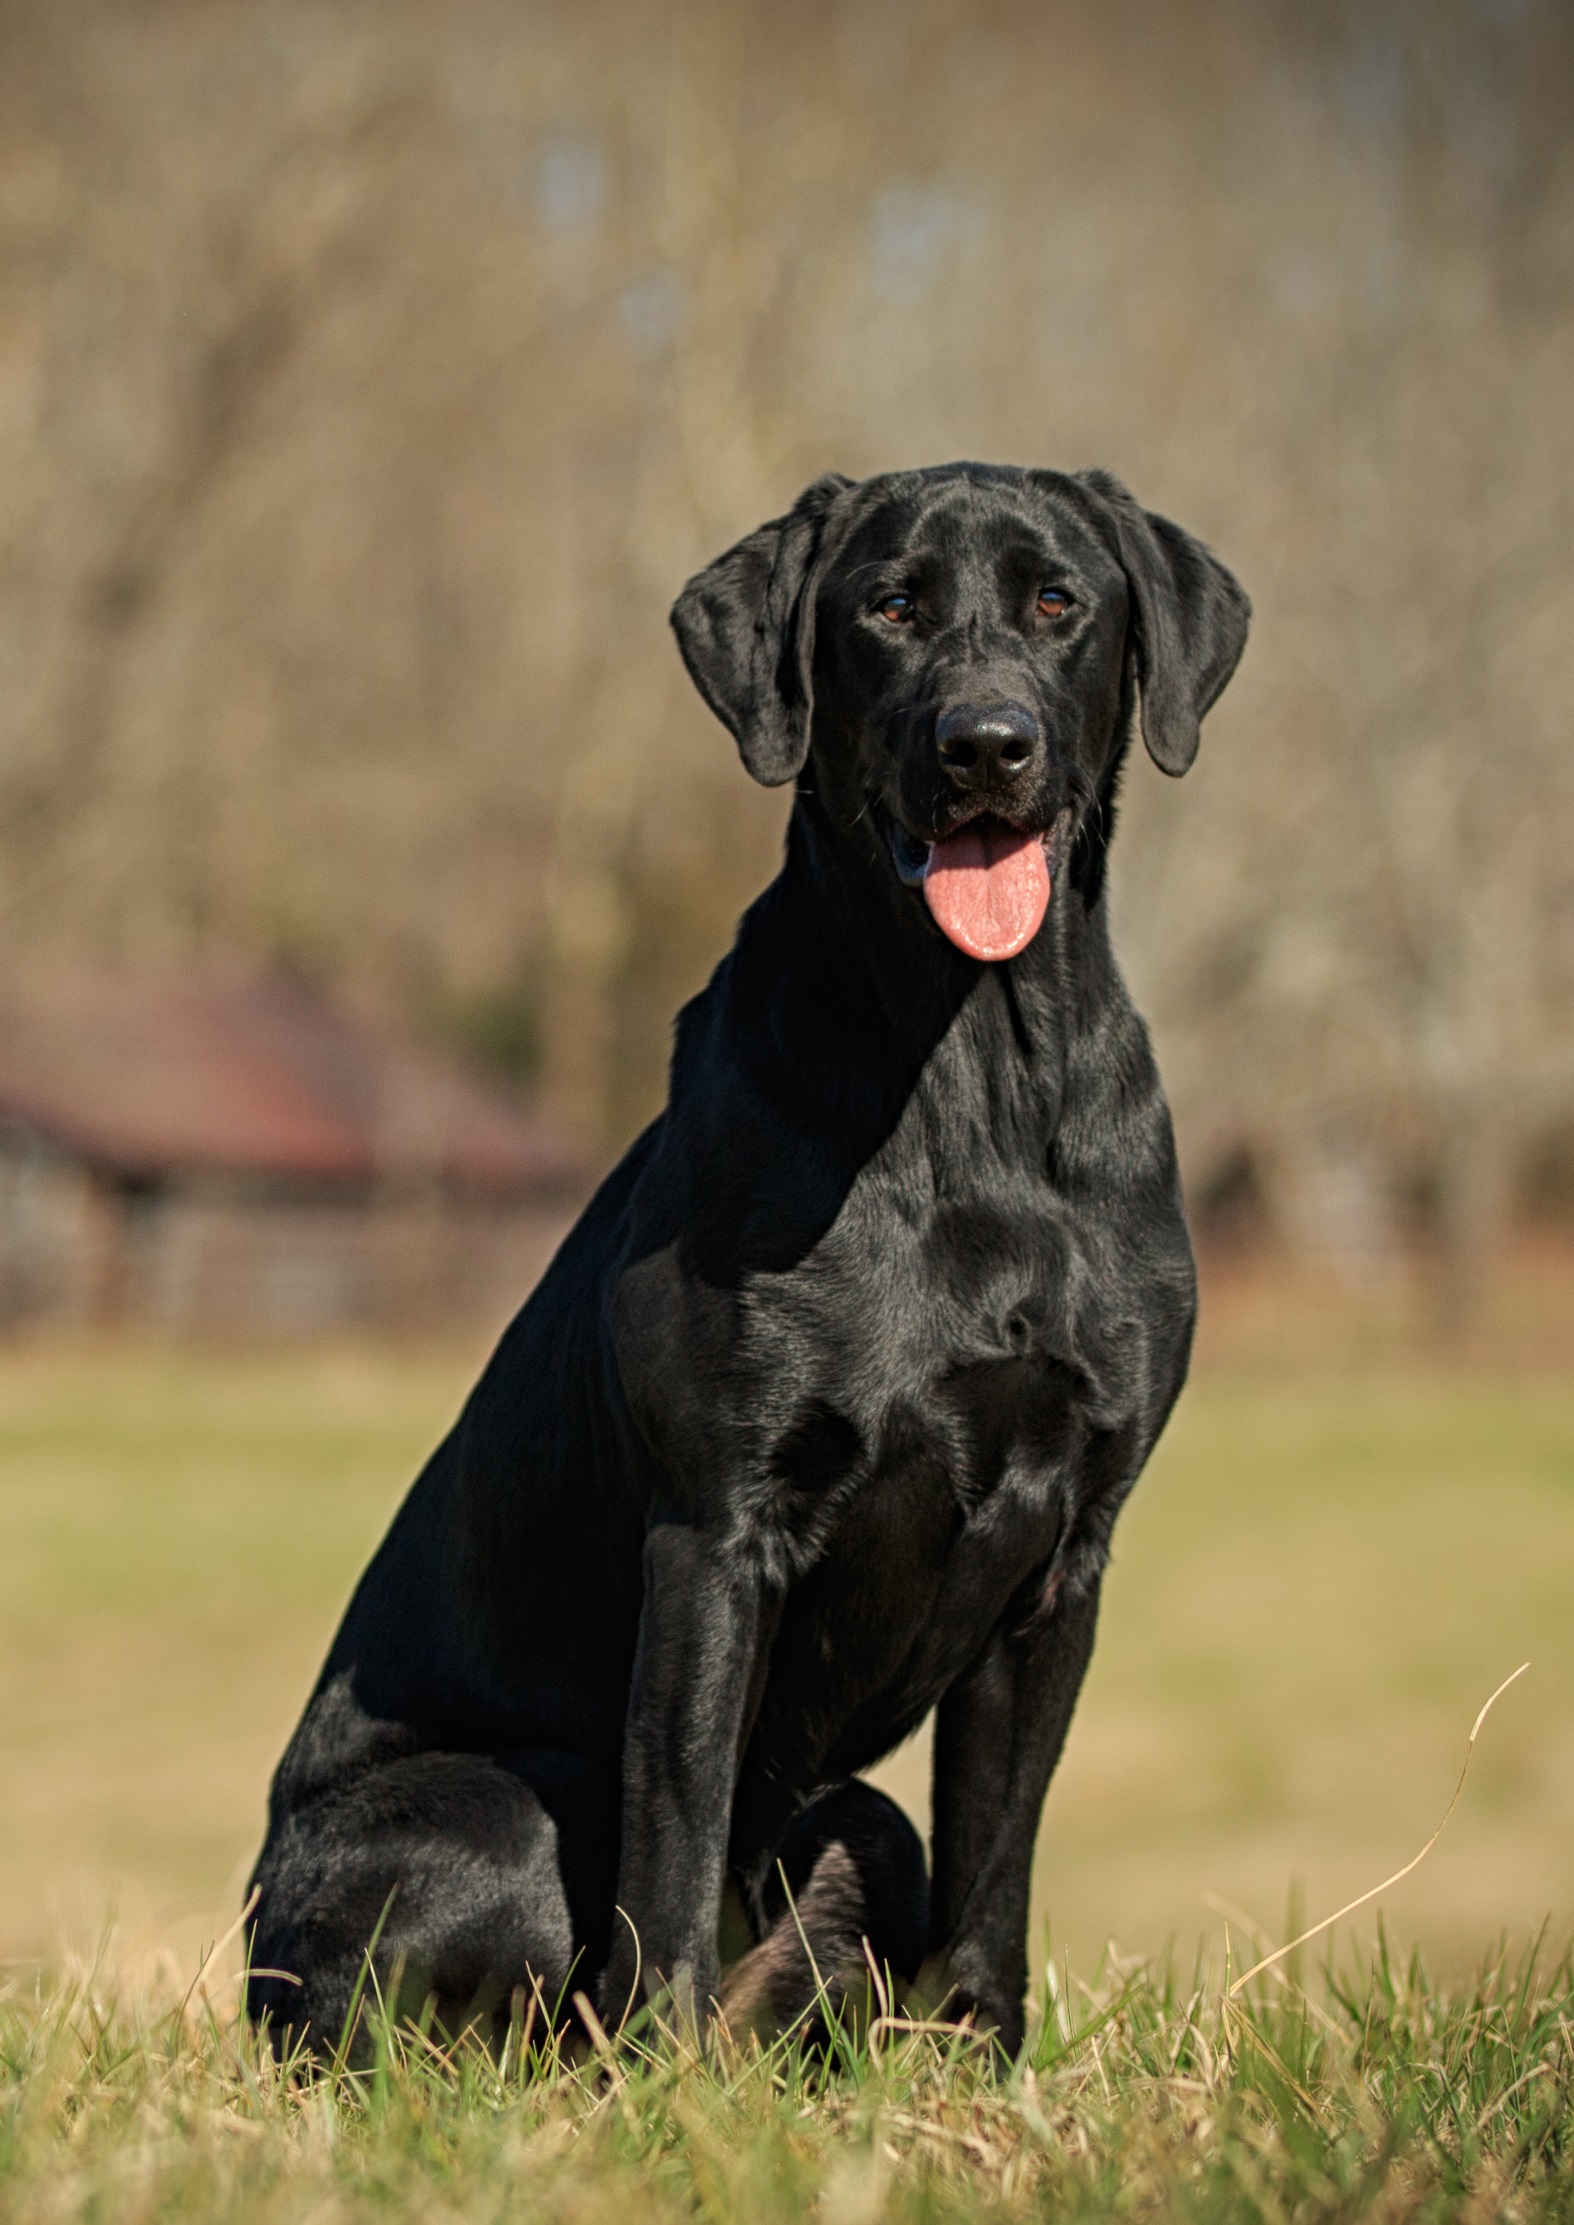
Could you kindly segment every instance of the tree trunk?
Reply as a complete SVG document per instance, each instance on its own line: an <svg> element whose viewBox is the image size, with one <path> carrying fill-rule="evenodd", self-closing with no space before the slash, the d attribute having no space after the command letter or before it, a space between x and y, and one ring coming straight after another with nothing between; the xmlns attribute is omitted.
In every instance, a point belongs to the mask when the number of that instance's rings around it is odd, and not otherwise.
<svg viewBox="0 0 1574 2225"><path fill-rule="evenodd" d="M1439 1197L1440 1270L1437 1291L1437 1326L1447 1342L1465 1341L1480 1325L1492 1255L1502 1235L1506 1218L1509 1188L1510 1140L1503 1121L1477 1107L1459 1109L1449 1124L1444 1140Z"/></svg>

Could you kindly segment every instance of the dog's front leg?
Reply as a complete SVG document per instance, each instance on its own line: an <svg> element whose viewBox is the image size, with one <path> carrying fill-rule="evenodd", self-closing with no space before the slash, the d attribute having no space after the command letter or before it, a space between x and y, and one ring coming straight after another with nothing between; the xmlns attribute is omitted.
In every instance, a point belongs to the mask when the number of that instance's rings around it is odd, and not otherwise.
<svg viewBox="0 0 1574 2225"><path fill-rule="evenodd" d="M948 2013L970 2013L994 2029L1004 2050L1013 2056L1021 2046L1027 1974L1026 1939L1034 1842L1049 1779L1059 1758L1093 1645L1099 1595L1096 1577L1085 1589L1054 1599L1024 1627L999 1626L974 1664L941 1699L936 1717L933 1794L934 1827L931 1944L954 1991Z"/></svg>
<svg viewBox="0 0 1574 2225"><path fill-rule="evenodd" d="M652 2000L665 1994L685 2019L708 2016L718 1988L717 1931L740 1742L775 1599L735 1541L725 1543L686 1523L671 1520L653 1526L645 1545L643 1606L625 1739L618 1901L621 1913L601 1991L603 2017L619 2024L639 1991Z"/></svg>

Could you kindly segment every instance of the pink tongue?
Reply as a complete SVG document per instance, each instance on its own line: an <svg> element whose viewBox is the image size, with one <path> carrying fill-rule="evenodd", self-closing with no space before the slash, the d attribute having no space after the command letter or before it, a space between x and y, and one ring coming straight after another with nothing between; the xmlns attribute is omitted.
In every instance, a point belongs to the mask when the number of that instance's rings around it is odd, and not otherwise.
<svg viewBox="0 0 1574 2225"><path fill-rule="evenodd" d="M933 844L924 880L924 894L937 925L958 948L978 959L996 962L1014 957L1032 940L1043 920L1052 889L1043 841L993 820L976 821L956 834Z"/></svg>

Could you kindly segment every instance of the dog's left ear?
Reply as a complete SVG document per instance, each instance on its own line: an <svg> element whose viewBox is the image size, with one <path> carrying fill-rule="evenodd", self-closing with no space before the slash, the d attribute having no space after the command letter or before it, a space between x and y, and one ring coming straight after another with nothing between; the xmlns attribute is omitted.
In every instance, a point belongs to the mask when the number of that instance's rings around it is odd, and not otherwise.
<svg viewBox="0 0 1574 2225"><path fill-rule="evenodd" d="M1118 479L1102 469L1076 473L1077 481L1099 499L1100 508L1113 524L1119 557L1131 592L1143 735L1150 755L1163 771L1175 777L1188 770L1198 752L1201 721L1231 678L1245 646L1252 605L1239 583L1200 541L1170 521L1141 508Z"/></svg>
<svg viewBox="0 0 1574 2225"><path fill-rule="evenodd" d="M817 558L826 514L852 481L835 472L817 479L800 496L791 511L746 537L686 584L670 615L686 668L704 700L735 736L746 768L761 784L777 787L795 778L807 758L813 702L812 673Z"/></svg>

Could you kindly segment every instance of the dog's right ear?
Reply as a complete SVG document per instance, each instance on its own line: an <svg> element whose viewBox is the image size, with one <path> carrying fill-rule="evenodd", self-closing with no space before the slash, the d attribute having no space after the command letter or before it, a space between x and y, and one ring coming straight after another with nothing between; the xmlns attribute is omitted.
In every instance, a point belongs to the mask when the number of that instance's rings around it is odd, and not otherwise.
<svg viewBox="0 0 1574 2225"><path fill-rule="evenodd" d="M813 702L814 597L824 521L834 501L853 481L832 472L810 484L787 515L765 524L689 580L672 609L671 620L686 668L704 700L735 736L746 768L761 784L777 787L795 778L807 758Z"/></svg>

